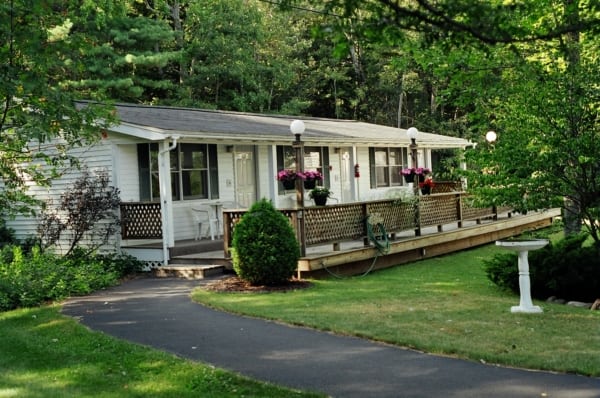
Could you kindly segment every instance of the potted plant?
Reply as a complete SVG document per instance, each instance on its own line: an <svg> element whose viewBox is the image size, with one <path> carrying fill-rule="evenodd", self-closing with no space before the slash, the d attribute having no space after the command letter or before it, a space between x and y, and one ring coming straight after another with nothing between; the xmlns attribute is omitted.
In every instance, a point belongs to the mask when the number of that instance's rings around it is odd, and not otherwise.
<svg viewBox="0 0 600 398"><path fill-rule="evenodd" d="M431 174L431 170L429 168L419 167L415 168L414 167L410 168L405 168L400 171L400 175L404 176L405 182L409 183L414 182L415 176L419 178L419 182L424 182L427 175Z"/></svg>
<svg viewBox="0 0 600 398"><path fill-rule="evenodd" d="M318 171L314 170L309 170L302 173L304 182L304 188L307 189L311 189L315 188L317 181L321 181L323 178L322 174Z"/></svg>
<svg viewBox="0 0 600 398"><path fill-rule="evenodd" d="M428 176L424 181L419 183L419 187L421 188L421 192L423 195L427 195L431 194L431 191L435 185L431 176Z"/></svg>
<svg viewBox="0 0 600 398"><path fill-rule="evenodd" d="M296 173L295 171L287 169L279 171L277 175L277 180L281 181L283 186L285 190L289 190L294 189L296 179L304 179L304 175L301 173Z"/></svg>
<svg viewBox="0 0 600 398"><path fill-rule="evenodd" d="M327 199L331 196L331 192L328 188L320 186L316 186L316 187L312 189L309 193L309 198L313 199L315 203L315 205L322 206L326 205Z"/></svg>

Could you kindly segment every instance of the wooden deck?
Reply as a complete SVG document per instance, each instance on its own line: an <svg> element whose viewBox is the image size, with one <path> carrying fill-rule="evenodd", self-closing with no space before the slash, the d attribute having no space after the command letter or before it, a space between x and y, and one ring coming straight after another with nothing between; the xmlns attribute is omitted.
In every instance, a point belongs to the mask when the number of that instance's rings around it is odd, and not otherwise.
<svg viewBox="0 0 600 398"><path fill-rule="evenodd" d="M408 230L393 234L388 253L381 253L372 241L367 247L362 239L342 242L337 245L328 244L307 246L306 255L298 261L298 278L317 278L329 275L356 275L372 270L387 268L400 264L453 252L485 244L533 230L550 226L555 218L561 216L558 208L546 211L520 215L499 214L497 218L463 222L460 229L456 223L444 224L441 229L436 226L421 229L421 236L415 236L414 230ZM208 244L204 241L186 241L176 243L170 263L174 266L219 264L228 269L232 268L230 259L225 257L223 250L214 250L197 253L189 253L190 245ZM178 248L186 247L188 254L175 254ZM213 248L217 244L223 245L224 241L209 241Z"/></svg>

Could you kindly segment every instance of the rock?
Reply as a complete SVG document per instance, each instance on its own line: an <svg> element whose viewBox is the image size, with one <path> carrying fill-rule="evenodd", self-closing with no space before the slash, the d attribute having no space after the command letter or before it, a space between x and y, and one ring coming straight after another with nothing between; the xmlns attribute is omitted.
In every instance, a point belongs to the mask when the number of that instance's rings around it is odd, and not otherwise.
<svg viewBox="0 0 600 398"><path fill-rule="evenodd" d="M551 303L561 304L565 304L566 302L566 300L558 298L555 296L551 296L547 298L546 302Z"/></svg>
<svg viewBox="0 0 600 398"><path fill-rule="evenodd" d="M590 308L592 304L591 303L587 303L575 301L571 301L567 302L567 306L568 305L581 308Z"/></svg>
<svg viewBox="0 0 600 398"><path fill-rule="evenodd" d="M600 298L597 298L594 303L591 305L590 309L593 310L600 310Z"/></svg>

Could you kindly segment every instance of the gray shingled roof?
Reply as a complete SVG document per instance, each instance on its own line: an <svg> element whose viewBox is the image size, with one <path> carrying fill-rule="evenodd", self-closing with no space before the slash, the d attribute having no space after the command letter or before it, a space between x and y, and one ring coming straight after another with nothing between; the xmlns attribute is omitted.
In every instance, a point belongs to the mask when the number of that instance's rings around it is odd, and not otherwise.
<svg viewBox="0 0 600 398"><path fill-rule="evenodd" d="M220 140L285 142L293 139L289 127L292 120L299 119L304 121L306 129L302 137L303 141L322 145L359 144L407 146L409 142L405 129L401 129L349 120L326 119L297 116L289 116L271 115L172 107L125 104L117 104L116 107L122 126L147 130L165 137L174 134L180 135L184 139L202 138L206 140L215 139ZM464 147L471 144L463 139L434 134L420 132L416 142L421 146L433 148Z"/></svg>

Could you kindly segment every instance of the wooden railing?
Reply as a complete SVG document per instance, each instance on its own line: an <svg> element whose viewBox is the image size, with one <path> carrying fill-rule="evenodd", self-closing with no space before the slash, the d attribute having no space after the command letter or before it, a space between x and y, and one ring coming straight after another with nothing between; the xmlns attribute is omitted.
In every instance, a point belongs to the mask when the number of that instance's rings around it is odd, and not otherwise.
<svg viewBox="0 0 600 398"><path fill-rule="evenodd" d="M154 202L129 202L120 204L121 222L121 231L122 239L156 239L162 237L162 231L161 208L160 203Z"/></svg>
<svg viewBox="0 0 600 398"><path fill-rule="evenodd" d="M443 225L456 222L460 228L464 221L471 220L479 221L486 218L496 218L499 211L508 211L508 208L498 209L491 207L481 208L473 207L465 192L451 192L420 196L418 200L411 202L402 202L398 200L385 200L307 207L303 209L304 225L304 237L296 236L305 246L332 243L335 249L340 242L361 239L368 245L367 230L367 221L372 224L381 224L386 232L393 235L401 231L414 230L415 235L419 235L423 227L437 226L440 232ZM129 202L121 204L122 232L122 239L158 239L162 237L162 227L160 209L160 203ZM225 253L229 252L233 229L247 211L246 209L223 209L223 232ZM300 212L296 209L279 209L290 221L296 231Z"/></svg>
<svg viewBox="0 0 600 398"><path fill-rule="evenodd" d="M392 234L408 230L414 230L415 235L419 236L423 227L437 226L438 231L442 230L442 225L456 222L458 227L462 227L464 221L473 220L479 222L486 218L497 219L498 212L508 211L509 208L498 209L494 207L477 208L472 206L465 192L451 192L420 196L418 201L410 202L403 202L396 200L384 200L322 206L307 207L303 209L304 223L304 238L299 236L297 227L299 213L298 209L279 209L287 217L294 228L299 241L304 242L305 246L333 243L335 249L340 242L362 238L368 246L366 221L372 224L380 223L388 234ZM223 210L224 237L225 253L228 253L233 229L247 210Z"/></svg>

